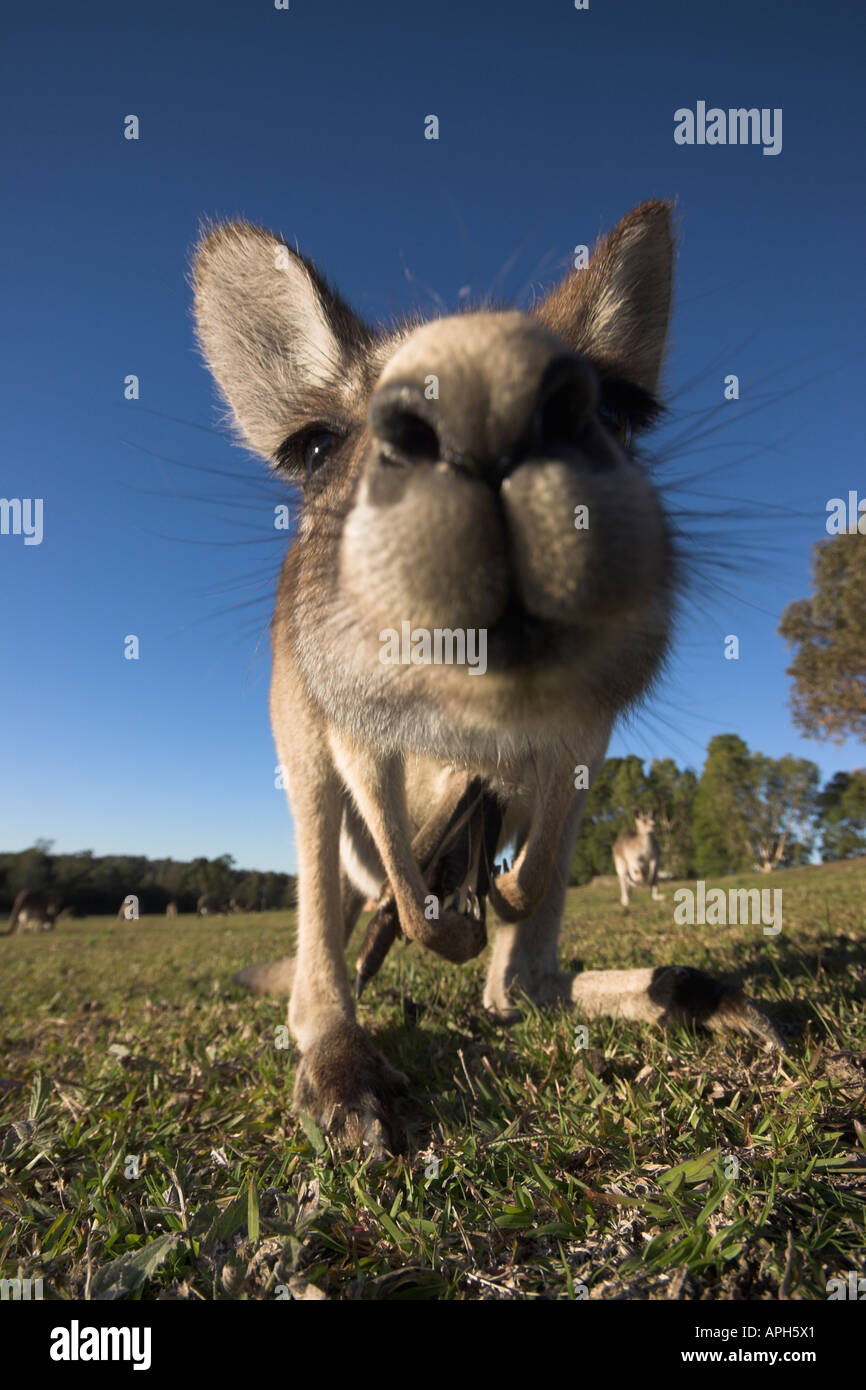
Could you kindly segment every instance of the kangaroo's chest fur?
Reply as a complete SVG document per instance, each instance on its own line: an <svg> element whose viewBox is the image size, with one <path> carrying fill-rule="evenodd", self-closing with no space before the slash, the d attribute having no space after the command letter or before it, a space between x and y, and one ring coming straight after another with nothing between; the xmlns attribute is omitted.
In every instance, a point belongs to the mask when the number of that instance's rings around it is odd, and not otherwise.
<svg viewBox="0 0 866 1390"><path fill-rule="evenodd" d="M646 884L649 880L649 876L654 866L658 863L659 856L658 843L652 835L646 837L636 846L630 849L625 856L626 863L630 879L636 884Z"/></svg>

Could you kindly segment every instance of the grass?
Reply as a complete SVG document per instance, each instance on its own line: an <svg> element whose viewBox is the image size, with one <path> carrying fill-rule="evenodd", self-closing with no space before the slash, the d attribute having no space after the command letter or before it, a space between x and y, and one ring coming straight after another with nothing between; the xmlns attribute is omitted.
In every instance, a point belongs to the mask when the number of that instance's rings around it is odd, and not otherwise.
<svg viewBox="0 0 866 1390"><path fill-rule="evenodd" d="M745 1040L610 1021L589 1022L589 1047L576 1049L574 1015L533 1011L508 1031L488 1023L480 1008L484 960L458 970L408 947L397 946L361 1002L360 1019L413 1085L405 1153L386 1162L358 1155L336 1161L313 1122L287 1113L296 1055L283 1036L284 1004L245 996L228 981L238 965L286 953L288 932L281 914L212 920L146 918L129 926L98 918L62 924L53 934L2 939L4 1014L0 1036L0 1262L3 1277L43 1277L45 1297L215 1299L826 1298L826 1278L865 1267L866 1130L863 1126L866 951L866 862L780 872L771 885L784 890L784 930L773 939L754 927L673 926L670 883L663 904L640 892L624 918L608 884L570 892L561 952L594 967L686 962L735 978L767 1004L788 1037L789 1055L780 1062ZM723 885L756 886L753 876Z"/></svg>

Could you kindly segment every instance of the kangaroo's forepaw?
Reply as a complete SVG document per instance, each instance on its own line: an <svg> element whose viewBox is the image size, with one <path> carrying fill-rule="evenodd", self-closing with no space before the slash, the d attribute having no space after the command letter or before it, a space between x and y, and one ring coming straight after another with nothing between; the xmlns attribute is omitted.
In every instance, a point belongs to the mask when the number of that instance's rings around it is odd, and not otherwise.
<svg viewBox="0 0 866 1390"><path fill-rule="evenodd" d="M320 1127L328 1133L337 1149L366 1147L378 1154L395 1151L399 1146L400 1130L394 1115L396 1097L408 1093L408 1079L393 1067L357 1024L347 1022L325 1034L303 1054L296 1076L292 1109L310 1114Z"/></svg>
<svg viewBox="0 0 866 1390"><path fill-rule="evenodd" d="M489 902L501 920L507 923L515 923L520 922L531 916L538 906L541 895L529 889L525 884L521 885L516 870L511 870L491 880L489 887Z"/></svg>
<svg viewBox="0 0 866 1390"><path fill-rule="evenodd" d="M478 915L474 900L470 900L466 910L461 912L451 908L444 908L437 919L429 920L424 918L420 924L416 939L427 948L456 964L462 964L480 954L487 944L487 934L483 916Z"/></svg>

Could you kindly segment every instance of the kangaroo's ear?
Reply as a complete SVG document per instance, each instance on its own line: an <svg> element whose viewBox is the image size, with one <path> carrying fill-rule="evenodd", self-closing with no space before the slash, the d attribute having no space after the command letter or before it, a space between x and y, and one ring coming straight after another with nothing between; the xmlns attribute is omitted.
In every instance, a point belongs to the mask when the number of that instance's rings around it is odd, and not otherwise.
<svg viewBox="0 0 866 1390"><path fill-rule="evenodd" d="M649 201L630 212L609 235L597 244L587 268L572 272L533 309L535 316L564 340L574 350L588 355L610 373L654 396L657 391L666 342L671 302L675 242L672 227L672 203L665 201Z"/></svg>
<svg viewBox="0 0 866 1390"><path fill-rule="evenodd" d="M332 417L353 357L371 341L369 331L310 263L270 233L242 221L206 230L195 251L192 272L198 342L231 411L233 419L250 446L267 458L273 458L285 439L306 424L321 419L327 403Z"/></svg>

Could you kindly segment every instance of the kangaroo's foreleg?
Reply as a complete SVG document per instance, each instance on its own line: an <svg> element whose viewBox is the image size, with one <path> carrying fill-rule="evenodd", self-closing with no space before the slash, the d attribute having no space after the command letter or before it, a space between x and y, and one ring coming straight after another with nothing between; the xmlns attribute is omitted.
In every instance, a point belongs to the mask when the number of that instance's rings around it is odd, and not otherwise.
<svg viewBox="0 0 866 1390"><path fill-rule="evenodd" d="M551 756L546 766L538 770L539 784L535 807L528 834L510 870L491 881L489 892L491 905L503 921L513 923L524 921L540 908L548 891L564 826L572 810L576 797L571 767L566 759Z"/></svg>
<svg viewBox="0 0 866 1390"><path fill-rule="evenodd" d="M396 904L400 926L407 937L455 963L461 963L476 956L486 945L486 932L483 921L471 914L440 907L438 918L428 919L423 912L427 886L415 855L406 802L403 759L398 755L378 756L365 748L335 737L332 742L336 762L376 845Z"/></svg>
<svg viewBox="0 0 866 1390"><path fill-rule="evenodd" d="M466 772L454 772L447 780L444 792L431 814L416 834L412 843L412 853L425 878L436 875L436 895L443 902L447 893L441 891L437 869L441 870L443 850L454 835L469 830L465 823L472 816L483 798L479 779L471 779ZM366 984L379 970L392 944L401 933L397 905L389 882L382 891L375 915L369 925L356 962L355 993L359 999Z"/></svg>
<svg viewBox="0 0 866 1390"><path fill-rule="evenodd" d="M365 1143L379 1150L394 1146L395 1129L392 1106L395 1095L406 1088L406 1078L394 1069L356 1021L345 958L346 925L357 903L341 879L339 841L346 793L320 724L296 687L289 702L284 687L277 692L292 713L290 726L274 721L278 753L286 773L290 803L295 824L298 865L298 912L297 947L288 1021L301 1053L292 1101L296 1112L305 1112L343 1144ZM284 670L276 677L282 687L292 681L292 672Z"/></svg>

